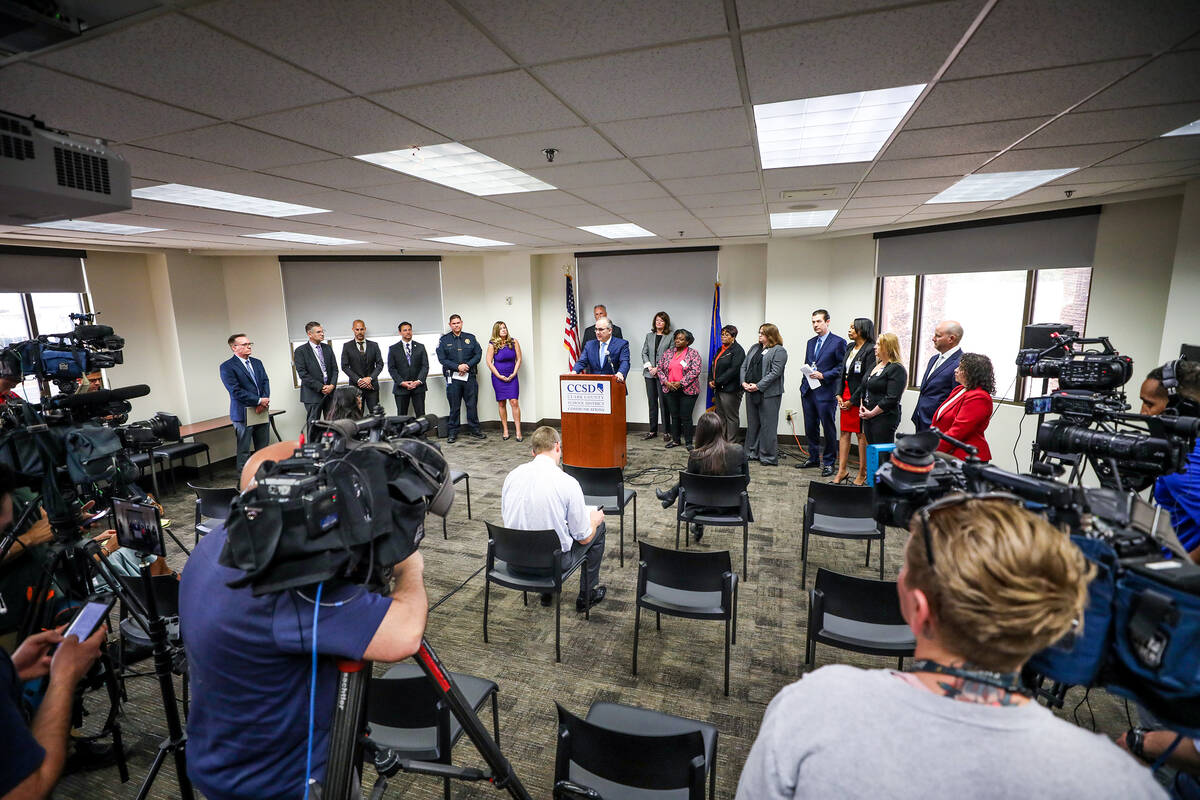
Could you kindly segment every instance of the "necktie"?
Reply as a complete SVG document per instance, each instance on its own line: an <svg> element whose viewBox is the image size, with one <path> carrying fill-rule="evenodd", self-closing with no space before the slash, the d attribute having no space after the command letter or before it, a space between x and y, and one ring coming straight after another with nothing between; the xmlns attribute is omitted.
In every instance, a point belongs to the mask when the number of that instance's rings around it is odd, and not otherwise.
<svg viewBox="0 0 1200 800"><path fill-rule="evenodd" d="M822 346L823 340L822 338L818 337L814 350L814 361L818 358Z"/></svg>
<svg viewBox="0 0 1200 800"><path fill-rule="evenodd" d="M600 346L599 356L602 370L605 368L607 361L606 359L607 355L607 343L601 343Z"/></svg>
<svg viewBox="0 0 1200 800"><path fill-rule="evenodd" d="M406 343L405 346L406 360L411 366L411 343Z"/></svg>
<svg viewBox="0 0 1200 800"><path fill-rule="evenodd" d="M314 349L323 375L324 376L327 372L324 358L323 357L322 348L318 345L314 345Z"/></svg>
<svg viewBox="0 0 1200 800"><path fill-rule="evenodd" d="M363 342L358 342L358 348L360 353L364 353L365 355L365 343Z"/></svg>
<svg viewBox="0 0 1200 800"><path fill-rule="evenodd" d="M257 389L258 384L254 373L253 367L249 359L243 361L245 367L249 373Z"/></svg>

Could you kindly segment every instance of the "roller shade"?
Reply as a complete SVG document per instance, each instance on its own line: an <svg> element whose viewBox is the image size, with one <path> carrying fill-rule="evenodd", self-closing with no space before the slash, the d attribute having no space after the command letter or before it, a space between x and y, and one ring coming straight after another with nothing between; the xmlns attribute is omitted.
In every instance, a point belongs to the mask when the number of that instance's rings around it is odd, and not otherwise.
<svg viewBox="0 0 1200 800"><path fill-rule="evenodd" d="M0 247L0 292L59 293L82 293L86 291L82 260L86 257L86 251L30 247L6 247Z"/></svg>

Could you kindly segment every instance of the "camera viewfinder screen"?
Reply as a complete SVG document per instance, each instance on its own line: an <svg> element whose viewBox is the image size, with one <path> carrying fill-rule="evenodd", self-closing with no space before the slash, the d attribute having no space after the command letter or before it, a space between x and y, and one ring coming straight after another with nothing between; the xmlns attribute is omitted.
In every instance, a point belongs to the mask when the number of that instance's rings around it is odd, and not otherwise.
<svg viewBox="0 0 1200 800"><path fill-rule="evenodd" d="M118 542L121 546L143 553L165 556L165 548L158 510L155 506L114 498L113 503L115 528Z"/></svg>

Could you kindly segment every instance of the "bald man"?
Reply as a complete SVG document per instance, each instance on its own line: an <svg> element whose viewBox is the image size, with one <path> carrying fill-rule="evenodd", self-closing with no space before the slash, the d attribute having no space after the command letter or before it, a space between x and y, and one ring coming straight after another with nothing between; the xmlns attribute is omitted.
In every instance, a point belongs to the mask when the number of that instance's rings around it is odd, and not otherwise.
<svg viewBox="0 0 1200 800"><path fill-rule="evenodd" d="M963 327L955 320L944 320L936 325L932 341L937 353L929 362L924 374L916 407L912 416L916 431L920 432L929 428L933 415L937 409L946 399L956 384L954 373L958 366L962 354L960 344L963 337Z"/></svg>
<svg viewBox="0 0 1200 800"><path fill-rule="evenodd" d="M315 638L313 632L316 586L255 596L249 587L234 589L227 584L245 575L239 570L221 565L218 558L228 538L223 524L201 539L183 571L180 589L180 625L188 658L193 696L188 724L188 775L209 800L298 797L304 794L310 673L314 637L317 642L318 659L313 754L313 777L323 781L339 658L391 662L403 660L417 652L423 634L428 604L423 583L423 557L418 551L394 568L395 589L389 597L330 582L323 586ZM256 451L242 470L241 488L251 488L256 471L267 460L277 461L291 456L299 443L281 442Z"/></svg>

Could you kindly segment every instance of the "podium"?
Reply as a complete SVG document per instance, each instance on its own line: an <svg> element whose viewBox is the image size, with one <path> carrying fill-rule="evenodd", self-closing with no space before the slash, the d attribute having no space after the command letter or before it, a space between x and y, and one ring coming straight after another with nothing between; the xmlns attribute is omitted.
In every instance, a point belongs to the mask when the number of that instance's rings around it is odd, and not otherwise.
<svg viewBox="0 0 1200 800"><path fill-rule="evenodd" d="M583 375L569 374L560 376L560 406L563 461L574 466L602 468L607 467L624 467L627 463L626 440L626 390L624 384L611 375Z"/></svg>

